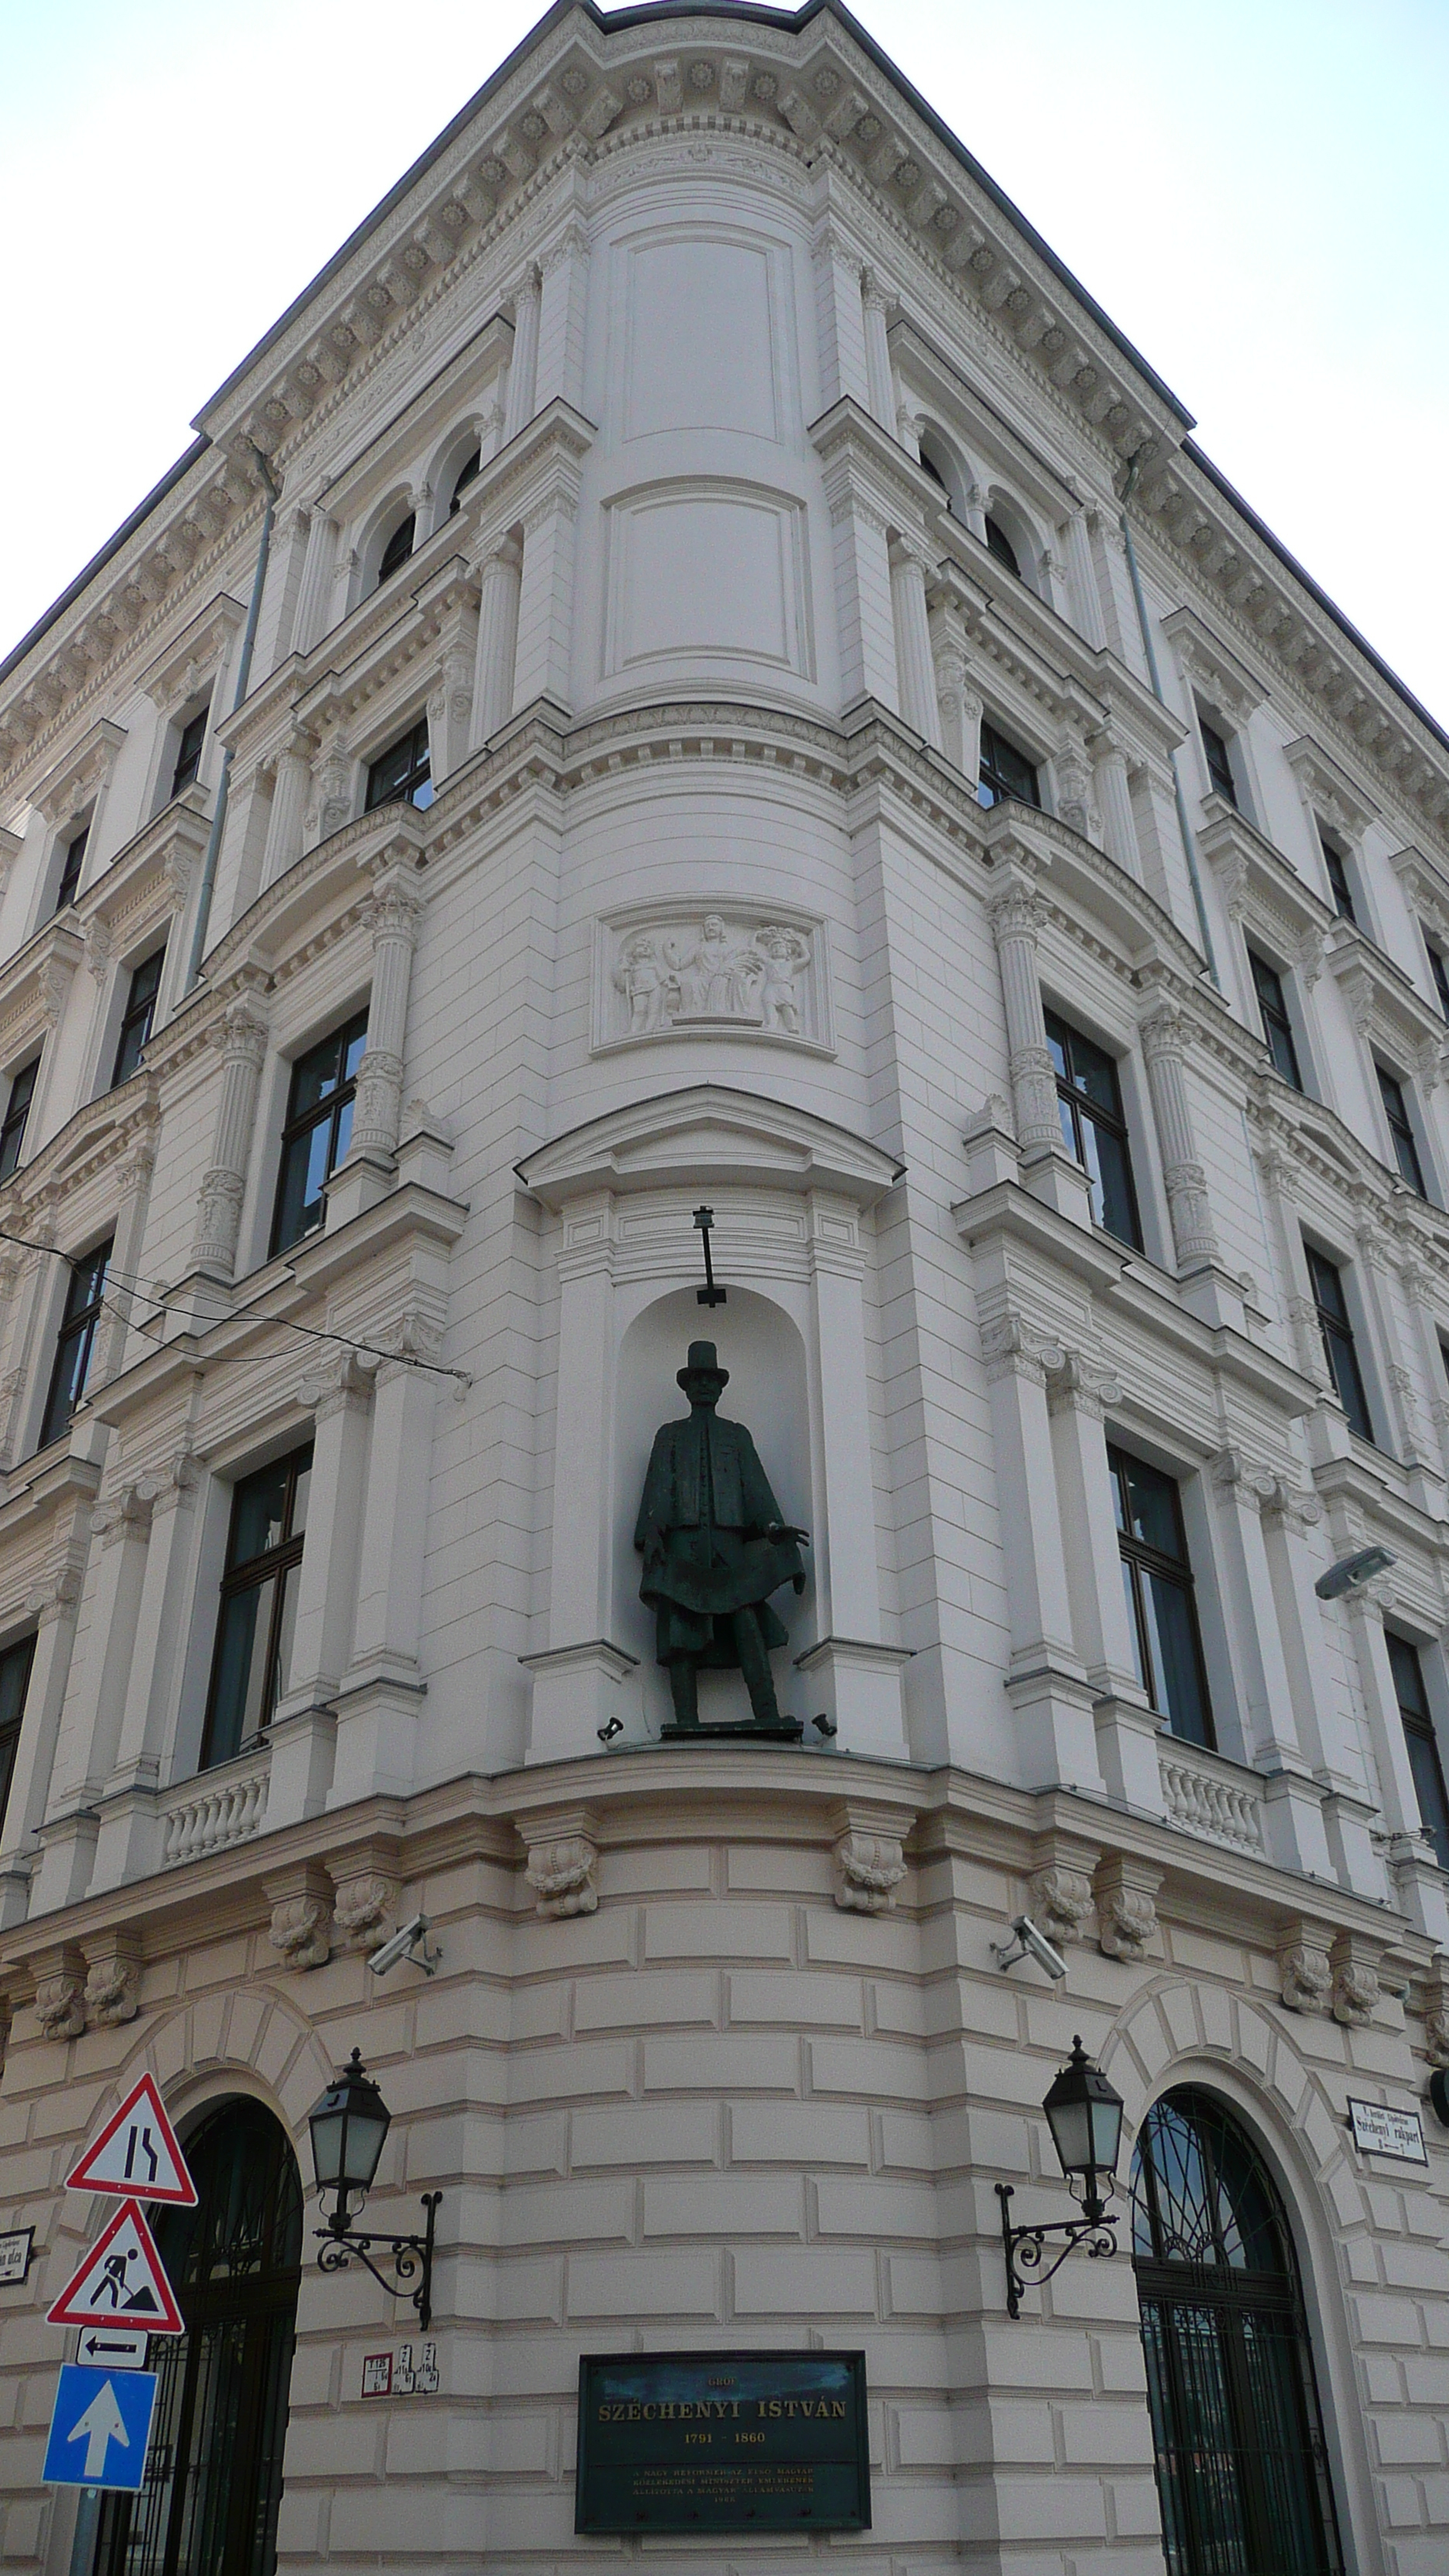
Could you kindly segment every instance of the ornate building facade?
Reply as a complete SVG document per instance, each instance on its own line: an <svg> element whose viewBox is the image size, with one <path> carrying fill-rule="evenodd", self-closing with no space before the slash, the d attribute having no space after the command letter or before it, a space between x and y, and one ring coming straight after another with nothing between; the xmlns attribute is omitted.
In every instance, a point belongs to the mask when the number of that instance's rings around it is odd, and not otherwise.
<svg viewBox="0 0 1449 2576"><path fill-rule="evenodd" d="M1441 2576L1449 2546L1449 2140L1424 2096L1448 2058L1449 1618L1449 743L1202 455L1181 405L842 9L630 10L562 0L204 408L183 460L0 671L0 1784L0 2228L34 2232L29 2274L0 2289L0 2559L51 2576L613 2565L619 2542L574 2536L575 2394L581 2353L858 2349L869 2386L872 2527L839 2547L872 2576ZM690 1341L709 1332L808 1573L772 1671L801 1740L678 1738L634 1541L644 1471ZM43 2318L96 2217L65 2173L144 2069L190 2143L203 2212L165 2242L185 2313L144 2495L93 2514L40 2475L63 2335ZM306 2111L356 2045L394 2112L368 2222L405 2231L441 2190L429 2360L397 2361L412 2315L364 2272L316 2269ZM1039 2106L1077 2032L1127 2105L1117 2259L1070 2261L1008 2317L998 2184L1027 2222L1070 2209ZM777 2564L778 2540L654 2543L660 2565ZM1351 2102L1420 2121L1423 2164L1366 2147ZM703 1671L706 1724L748 1716L739 1672ZM996 1958L1023 1913L1066 1964ZM418 1914L428 1933L384 1975L370 1962ZM701 1310L702 1208L723 1304ZM388 2349L395 2392L364 2395L364 2359Z"/></svg>

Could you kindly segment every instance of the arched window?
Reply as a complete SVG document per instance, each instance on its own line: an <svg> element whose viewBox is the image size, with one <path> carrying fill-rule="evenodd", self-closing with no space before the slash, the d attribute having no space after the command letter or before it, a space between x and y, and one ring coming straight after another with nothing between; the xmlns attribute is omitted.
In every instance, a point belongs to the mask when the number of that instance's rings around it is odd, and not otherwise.
<svg viewBox="0 0 1449 2576"><path fill-rule="evenodd" d="M464 492L481 471L481 447L476 445L464 459L455 478L448 511L450 517L458 512Z"/></svg>
<svg viewBox="0 0 1449 2576"><path fill-rule="evenodd" d="M185 2320L184 2337L154 2339L147 2363L161 2375L145 2484L137 2496L110 2494L104 2499L93 2576L273 2576L302 2238L302 2190L295 2158L279 2122L259 2104L234 2098L208 2117L186 2146L199 2197L196 2209L166 2209L155 2222L158 2244Z"/></svg>
<svg viewBox="0 0 1449 2576"><path fill-rule="evenodd" d="M1296 2258L1280 2197L1260 2156L1226 2108L1205 2092L1181 2088L1155 2103L1144 2124L1133 2165L1133 2244L1168 2576L1341 2576L1341 2556Z"/></svg>
<svg viewBox="0 0 1449 2576"><path fill-rule="evenodd" d="M1016 550L1005 530L994 516L987 514L985 521L986 544L989 552L1018 578L1022 578L1020 565Z"/></svg>
<svg viewBox="0 0 1449 2576"><path fill-rule="evenodd" d="M409 512L393 530L385 545L379 562L378 585L382 585L410 556L413 550L415 530L415 513Z"/></svg>

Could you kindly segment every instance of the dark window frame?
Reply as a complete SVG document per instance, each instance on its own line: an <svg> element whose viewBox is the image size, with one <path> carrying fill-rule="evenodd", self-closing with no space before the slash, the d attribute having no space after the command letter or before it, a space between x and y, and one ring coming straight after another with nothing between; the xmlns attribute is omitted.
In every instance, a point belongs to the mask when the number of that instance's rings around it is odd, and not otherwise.
<svg viewBox="0 0 1449 2576"><path fill-rule="evenodd" d="M0 1828L4 1823L14 1773L37 1636L32 1632L0 1651Z"/></svg>
<svg viewBox="0 0 1449 2576"><path fill-rule="evenodd" d="M1294 1031L1288 1008L1281 972L1249 946L1248 957L1265 1040L1277 1072L1299 1092L1304 1090Z"/></svg>
<svg viewBox="0 0 1449 2576"><path fill-rule="evenodd" d="M1403 1080L1375 1059L1375 1069L1386 1122L1389 1128L1400 1178L1423 1200L1428 1198L1418 1140L1405 1095Z"/></svg>
<svg viewBox="0 0 1449 2576"><path fill-rule="evenodd" d="M481 441L465 457L455 476L447 514L449 518L457 514L460 508L463 494L482 471Z"/></svg>
<svg viewBox="0 0 1449 2576"><path fill-rule="evenodd" d="M1130 1133L1123 1105L1118 1064L1111 1054L1051 1009L1044 1014L1049 1047L1061 1049L1065 1070L1056 1069L1056 1086L1064 1140L1072 1157L1094 1182L1094 1219L1115 1239L1141 1252L1143 1240L1132 1159ZM1082 1134L1084 1123L1110 1139L1120 1155L1121 1178L1125 1188L1125 1231L1107 1221L1107 1184L1098 1175ZM1111 1105L1098 1100L1072 1070L1086 1052L1107 1073L1113 1096ZM1095 1203L1099 1191L1103 1203L1100 1213Z"/></svg>
<svg viewBox="0 0 1449 2576"><path fill-rule="evenodd" d="M166 953L165 941L143 958L131 972L126 1006L121 1019L113 1064L110 1088L114 1089L139 1071L141 1056L152 1032ZM143 988L142 979L151 975L149 986Z"/></svg>
<svg viewBox="0 0 1449 2576"><path fill-rule="evenodd" d="M43 1417L39 1446L42 1450L66 1433L84 1398L97 1326L104 1308L105 1287L115 1240L111 1238L84 1255L71 1258L65 1303L56 1337L55 1353ZM67 1355L73 1350L80 1352L74 1371L74 1392L67 1398L65 1391L68 1382ZM90 1294L82 1299L78 1292L91 1277L95 1282Z"/></svg>
<svg viewBox="0 0 1449 2576"><path fill-rule="evenodd" d="M9 1179L19 1166L41 1060L38 1054L19 1068L11 1079L5 1114L0 1123L0 1184Z"/></svg>
<svg viewBox="0 0 1449 2576"><path fill-rule="evenodd" d="M1444 953L1426 934L1424 942L1430 963L1431 974L1440 1008L1445 1020L1449 1022L1449 963Z"/></svg>
<svg viewBox="0 0 1449 2576"><path fill-rule="evenodd" d="M1335 911L1339 917L1360 928L1352 884L1349 877L1347 857L1319 825L1319 839Z"/></svg>
<svg viewBox="0 0 1449 2576"><path fill-rule="evenodd" d="M364 811L371 812L393 802L408 802L423 809L434 800L428 720L425 712L368 764ZM427 795L418 794L425 787Z"/></svg>
<svg viewBox="0 0 1449 2576"><path fill-rule="evenodd" d="M87 821L78 828L66 842L63 860L52 917L69 908L76 900L90 835L91 823Z"/></svg>
<svg viewBox="0 0 1449 2576"><path fill-rule="evenodd" d="M984 517L986 550L1019 580L1024 580L1016 548L1009 534L992 512L985 512Z"/></svg>
<svg viewBox="0 0 1449 2576"><path fill-rule="evenodd" d="M1216 1732L1197 1607L1195 1575L1189 1553L1179 1480L1109 1440L1107 1447L1108 1472L1114 1488L1119 1556L1125 1572L1139 1674L1150 1705L1176 1740L1216 1750ZM1152 1620L1147 1597L1148 1579L1170 1585L1187 1603L1187 1629L1204 1732L1200 1735L1177 1728L1173 1709L1159 1705ZM1169 1493L1178 1552L1171 1554L1140 1538L1131 1526L1129 1477L1134 1473L1153 1479ZM1161 1699L1171 1696L1164 1683Z"/></svg>
<svg viewBox="0 0 1449 2576"><path fill-rule="evenodd" d="M1439 1866L1449 1872L1449 1798L1438 1735L1424 1682L1420 1650L1409 1640L1386 1630L1386 1640L1398 1708L1405 1735L1423 1827L1432 1841Z"/></svg>
<svg viewBox="0 0 1449 2576"><path fill-rule="evenodd" d="M1372 1411L1356 1347L1356 1338L1343 1281L1343 1267L1309 1243L1304 1245L1311 1286L1329 1376L1353 1433L1377 1447Z"/></svg>
<svg viewBox="0 0 1449 2576"><path fill-rule="evenodd" d="M377 586L381 588L411 557L416 547L416 512L409 510L399 521L390 534L380 553Z"/></svg>
<svg viewBox="0 0 1449 2576"><path fill-rule="evenodd" d="M198 775L210 710L210 698L201 708L180 726L169 797L171 802L194 783Z"/></svg>
<svg viewBox="0 0 1449 2576"><path fill-rule="evenodd" d="M1199 710L1198 723L1206 767L1210 783L1209 792L1220 795L1236 812L1242 810L1237 785L1232 766L1230 747L1231 737L1222 733L1212 721Z"/></svg>
<svg viewBox="0 0 1449 2576"><path fill-rule="evenodd" d="M1003 801L1016 801L1041 810L1039 766L988 718L982 718L978 759L978 801L991 807ZM983 788L990 792L982 796Z"/></svg>
<svg viewBox="0 0 1449 2576"><path fill-rule="evenodd" d="M229 1521L226 1561L218 1589L218 1612L199 1767L203 1771L247 1751L264 1736L281 1694L279 1664L290 1599L289 1583L302 1563L307 1525L295 1526L297 1497L302 1478L311 1474L314 1444L308 1442L234 1483ZM248 1593L262 1593L270 1583L274 1587L263 1651L262 1713L254 1733L217 1752L215 1740L218 1706L227 1671L227 1655L232 1632L229 1614L232 1603ZM280 1472L284 1479L282 1535L275 1545L233 1562L239 1521L251 1488Z"/></svg>
<svg viewBox="0 0 1449 2576"><path fill-rule="evenodd" d="M365 1044L369 1011L365 1006L294 1060L289 1085L287 1116L284 1123L268 1258L274 1258L320 1230L321 1218L283 1237L290 1175L299 1156L305 1172L310 1152L310 1138L319 1127L330 1126L324 1181L338 1169L350 1143L351 1111L356 1098L356 1071L345 1072L349 1054L359 1036ZM333 1086L307 1108L296 1108L298 1091L317 1060L328 1048L336 1049L339 1074Z"/></svg>

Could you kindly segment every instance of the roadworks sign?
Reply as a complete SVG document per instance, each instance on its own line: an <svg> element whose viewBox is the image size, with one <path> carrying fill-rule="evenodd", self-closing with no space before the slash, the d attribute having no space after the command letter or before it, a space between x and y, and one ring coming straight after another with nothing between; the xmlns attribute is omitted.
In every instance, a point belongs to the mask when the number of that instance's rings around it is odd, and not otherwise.
<svg viewBox="0 0 1449 2576"><path fill-rule="evenodd" d="M48 2322L61 2326L135 2328L143 2327L157 2335L178 2335L186 2331L153 2237L137 2200L125 2200L46 2315Z"/></svg>
<svg viewBox="0 0 1449 2576"><path fill-rule="evenodd" d="M67 2187L186 2206L196 2206L198 2194L152 2075L145 2073L67 2178Z"/></svg>
<svg viewBox="0 0 1449 2576"><path fill-rule="evenodd" d="M42 2472L43 2482L135 2491L142 2485L158 2385L158 2374L136 2371L116 2372L69 2363L62 2365Z"/></svg>

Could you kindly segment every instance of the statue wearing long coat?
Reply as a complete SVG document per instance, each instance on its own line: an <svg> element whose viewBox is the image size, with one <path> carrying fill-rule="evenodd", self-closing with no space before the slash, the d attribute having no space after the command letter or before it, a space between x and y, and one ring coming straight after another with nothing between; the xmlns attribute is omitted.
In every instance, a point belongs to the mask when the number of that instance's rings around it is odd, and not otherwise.
<svg viewBox="0 0 1449 2576"><path fill-rule="evenodd" d="M719 1417L710 1404L695 1403L688 1418L665 1423L655 1435L633 1542L645 1558L639 1591L658 1619L656 1655L663 1665L683 1656L715 1668L733 1668L740 1662L731 1626L732 1613L753 1609L766 1650L786 1644L789 1632L768 1605L770 1595L788 1581L800 1593L806 1577L794 1533L781 1528L783 1518L746 1427Z"/></svg>

